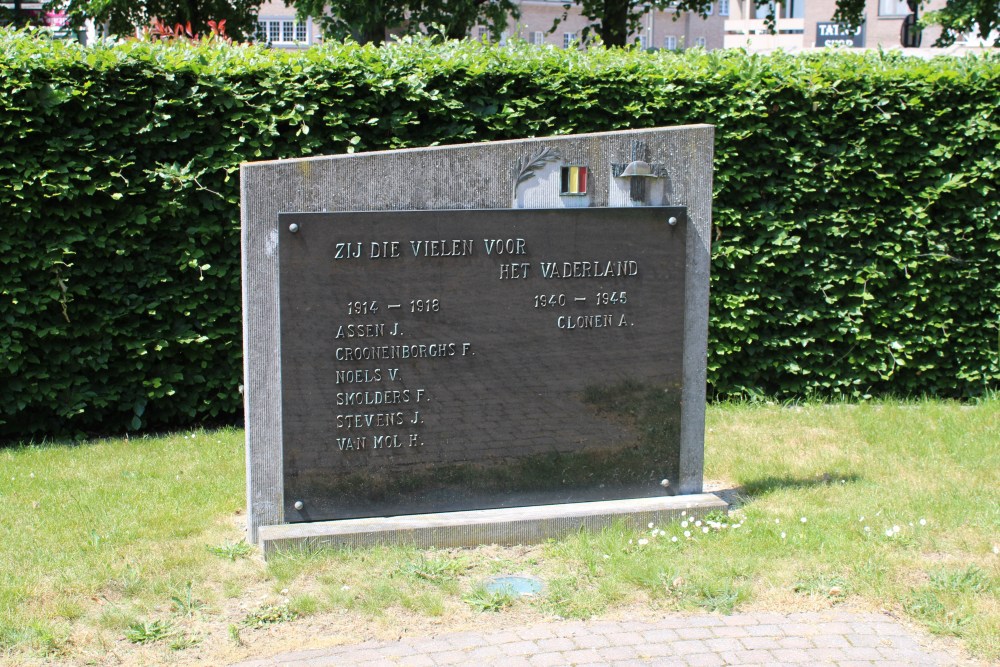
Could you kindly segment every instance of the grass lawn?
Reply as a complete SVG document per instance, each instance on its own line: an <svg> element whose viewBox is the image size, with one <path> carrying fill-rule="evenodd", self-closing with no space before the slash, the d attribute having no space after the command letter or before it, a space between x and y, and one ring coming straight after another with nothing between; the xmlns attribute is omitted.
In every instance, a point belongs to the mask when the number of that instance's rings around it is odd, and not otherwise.
<svg viewBox="0 0 1000 667"><path fill-rule="evenodd" d="M814 609L834 605L891 610L937 634L958 637L970 653L989 661L1000 658L1000 402L996 397L973 405L931 401L840 404L709 406L707 418L706 478L717 482L737 500L733 512L699 524L677 522L636 532L619 527L530 547L429 550L395 548L284 554L266 563L241 541L244 504L243 435L239 430L196 431L155 438L106 440L77 444L0 449L0 657L15 664L50 661L85 664L220 661L254 655L286 622L312 628L355 628L342 637L361 639L358 628L386 628L404 618L411 627L476 623L477 618L589 617L623 611ZM543 595L520 600L482 590L480 583L492 573L537 575L547 583Z"/></svg>

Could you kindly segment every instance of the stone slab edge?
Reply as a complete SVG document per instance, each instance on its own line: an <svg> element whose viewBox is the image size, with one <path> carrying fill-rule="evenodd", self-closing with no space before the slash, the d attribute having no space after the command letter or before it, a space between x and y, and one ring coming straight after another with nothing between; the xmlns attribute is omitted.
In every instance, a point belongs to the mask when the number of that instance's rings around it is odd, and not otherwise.
<svg viewBox="0 0 1000 667"><path fill-rule="evenodd" d="M650 521L658 525L680 517L683 511L688 516L703 516L711 511L728 509L727 503L714 494L703 493L680 496L631 499L416 515L262 526L259 530L260 545L266 557L280 551L332 547L401 544L423 547L459 547L486 544L512 545L537 543L564 536L583 528L598 530L615 522L623 522L635 528L644 528Z"/></svg>
<svg viewBox="0 0 1000 667"><path fill-rule="evenodd" d="M666 164L669 194L665 205L688 206L686 306L683 360L684 389L682 394L680 477L674 490L685 495L702 492L705 393L708 315L714 126L693 125L425 148L247 163L241 166L241 229L247 492L247 541L257 544L259 528L283 524L282 442L278 308L278 212L297 212L462 209L511 209L511 168L528 153L546 145L556 149L564 156L602 169L613 160L620 161L634 139L647 143L652 161ZM607 205L607 184L593 177L593 206Z"/></svg>

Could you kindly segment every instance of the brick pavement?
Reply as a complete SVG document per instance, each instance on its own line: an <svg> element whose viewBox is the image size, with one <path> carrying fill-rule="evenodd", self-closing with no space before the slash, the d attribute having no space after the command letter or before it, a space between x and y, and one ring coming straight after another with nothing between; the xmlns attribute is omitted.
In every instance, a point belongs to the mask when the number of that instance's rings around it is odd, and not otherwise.
<svg viewBox="0 0 1000 667"><path fill-rule="evenodd" d="M385 666L436 667L446 665L464 665L508 667L603 666L629 667L635 665L698 667L749 665L833 665L838 667L943 666L974 665L955 654L933 647L929 637L908 629L886 615L833 611L782 614L766 612L730 615L671 615L656 621L551 621L512 629L477 632L444 633L431 637L369 642L286 654L240 663L237 667L302 667Z"/></svg>

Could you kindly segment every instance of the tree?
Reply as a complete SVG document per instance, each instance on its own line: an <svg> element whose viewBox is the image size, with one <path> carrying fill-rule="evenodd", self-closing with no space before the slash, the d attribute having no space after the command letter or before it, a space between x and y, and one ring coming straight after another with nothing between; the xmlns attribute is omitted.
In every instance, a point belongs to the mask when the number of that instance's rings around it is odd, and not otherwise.
<svg viewBox="0 0 1000 667"><path fill-rule="evenodd" d="M72 26L79 28L85 20L92 19L99 25L106 25L109 35L132 35L137 27L147 27L155 18L170 26L190 23L193 32L204 33L209 31L208 21L218 22L225 20L228 35L237 39L248 39L255 33L257 12L262 0L69 0L68 4L63 0L51 0L46 5L46 9L65 9Z"/></svg>
<svg viewBox="0 0 1000 667"><path fill-rule="evenodd" d="M584 43L593 41L594 36L598 37L600 42L606 46L617 46L622 47L627 45L629 36L640 30L643 17L651 11L665 9L672 4L667 0L640 1L636 0L574 0L563 5L564 12L562 17L556 20L550 31L554 31L561 21L565 19L572 5L577 5L581 13L590 23L581 32L581 38Z"/></svg>
<svg viewBox="0 0 1000 667"><path fill-rule="evenodd" d="M319 21L325 37L339 39L351 37L362 43L383 43L390 30L410 34L421 32L456 39L467 37L474 25L485 25L496 39L505 30L509 17L518 18L520 14L515 0L374 0L367 2L352 0L285 0L286 4L294 6L301 17L309 16Z"/></svg>

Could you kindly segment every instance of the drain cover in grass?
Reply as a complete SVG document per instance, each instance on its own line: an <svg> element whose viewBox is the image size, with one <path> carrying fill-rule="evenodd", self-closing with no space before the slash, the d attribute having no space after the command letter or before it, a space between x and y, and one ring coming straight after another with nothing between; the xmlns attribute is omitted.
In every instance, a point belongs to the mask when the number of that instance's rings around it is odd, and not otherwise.
<svg viewBox="0 0 1000 667"><path fill-rule="evenodd" d="M500 592L504 590L509 590L516 594L523 596L533 595L542 591L544 585L542 581L534 577L522 576L498 576L488 579L485 583L486 590L492 593Z"/></svg>

